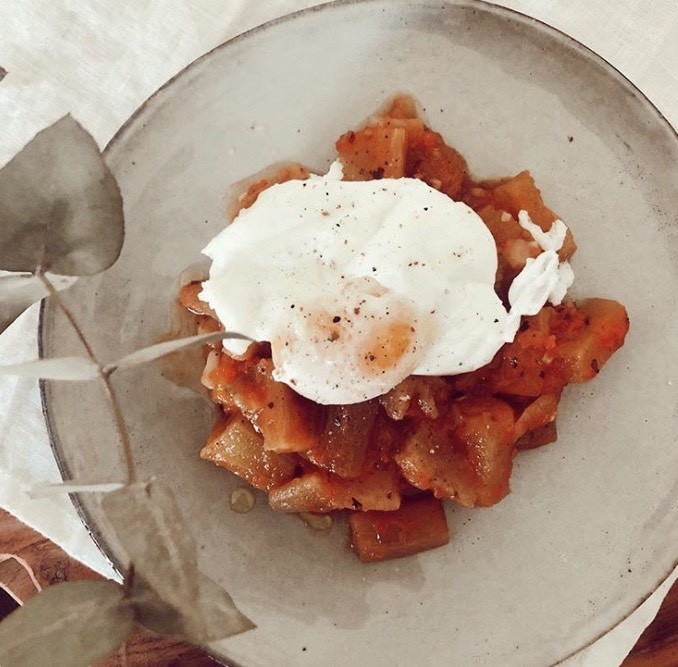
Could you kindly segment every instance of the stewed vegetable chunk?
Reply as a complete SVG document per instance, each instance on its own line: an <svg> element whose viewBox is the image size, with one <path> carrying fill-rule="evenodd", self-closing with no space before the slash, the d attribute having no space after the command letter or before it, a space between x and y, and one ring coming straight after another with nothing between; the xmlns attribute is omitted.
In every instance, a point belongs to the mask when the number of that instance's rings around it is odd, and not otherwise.
<svg viewBox="0 0 678 667"><path fill-rule="evenodd" d="M352 513L349 519L351 543L362 562L373 562L413 555L420 552L447 544L451 538L441 502L433 498L424 497L406 501L398 510L390 512L369 511Z"/></svg>

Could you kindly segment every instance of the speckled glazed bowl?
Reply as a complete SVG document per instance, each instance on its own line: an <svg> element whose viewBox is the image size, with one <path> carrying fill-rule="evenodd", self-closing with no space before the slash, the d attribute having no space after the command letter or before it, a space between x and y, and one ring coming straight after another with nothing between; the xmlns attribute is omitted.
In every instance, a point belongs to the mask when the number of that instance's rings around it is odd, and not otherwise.
<svg viewBox="0 0 678 667"><path fill-rule="evenodd" d="M82 281L67 295L96 348L112 359L165 333L180 271L198 259L202 246L225 225L223 198L230 184L276 161L297 160L321 171L333 160L333 139L362 120L396 90L416 95L430 123L467 157L474 174L490 178L530 168L550 205L573 230L579 244L574 295L612 297L627 305L632 325L627 343L593 384L569 388L562 402L558 443L517 457L510 496L490 510L446 509L454 537L448 546L399 561L363 566L346 547L346 527L339 522L327 533L314 533L295 517L273 514L262 495L253 511L243 516L229 510L227 498L238 481L197 457L212 420L211 408L201 397L164 379L155 367L129 371L116 378L135 445L141 475L156 475L173 486L198 539L202 569L225 586L259 628L211 648L225 663L244 667L293 666L493 665L546 667L583 648L632 612L673 567L678 543L676 454L678 370L678 339L672 314L678 310L678 227L676 223L678 144L674 132L647 100L616 71L584 47L533 19L481 2L372 0L334 3L267 24L227 43L195 62L152 97L118 133L106 153L121 185L126 207L127 239L120 261L102 276ZM68 476L105 481L122 477L122 464L103 398L95 385L61 383L44 387L44 399L56 456ZM41 339L46 355L75 354L77 347L63 322L49 305L43 313ZM95 497L77 500L92 532L114 563L121 558Z"/></svg>

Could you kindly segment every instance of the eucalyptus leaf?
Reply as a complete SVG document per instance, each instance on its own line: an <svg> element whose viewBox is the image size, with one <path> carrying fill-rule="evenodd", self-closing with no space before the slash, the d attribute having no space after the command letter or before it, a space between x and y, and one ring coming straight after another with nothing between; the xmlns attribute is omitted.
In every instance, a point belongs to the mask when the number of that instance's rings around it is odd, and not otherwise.
<svg viewBox="0 0 678 667"><path fill-rule="evenodd" d="M227 338L231 339L250 340L252 339L240 334L231 332L214 332L166 341L143 348L127 355L115 362L104 367L104 372L111 372L119 368L126 368L139 365L153 361L164 356L196 345L205 344Z"/></svg>
<svg viewBox="0 0 678 667"><path fill-rule="evenodd" d="M124 238L124 223L122 198L117 182L106 164L94 139L69 114L36 135L13 159L0 170L0 269L33 273L39 270L75 276L96 274L111 266L119 256Z"/></svg>
<svg viewBox="0 0 678 667"><path fill-rule="evenodd" d="M135 577L132 595L137 612L136 620L148 629L158 633L178 636L197 644L204 644L226 638L256 628L255 624L238 610L231 597L221 586L203 574L199 572L199 596L197 606L191 609L185 608L178 610L163 603L154 593L142 577Z"/></svg>
<svg viewBox="0 0 678 667"><path fill-rule="evenodd" d="M201 573L199 581L199 605L204 617L206 626L206 634L202 637L189 637L190 640L199 643L205 643L215 641L256 628L256 625L237 608L232 598L223 587Z"/></svg>
<svg viewBox="0 0 678 667"><path fill-rule="evenodd" d="M5 667L83 667L110 654L127 638L133 626L134 614L132 603L124 597L122 589L119 585L109 581L91 582L66 582L49 587L5 618L0 624L0 666Z"/></svg>
<svg viewBox="0 0 678 667"><path fill-rule="evenodd" d="M185 637L189 634L193 634L193 628L188 629L187 625L193 624L183 618L180 608L175 607L165 602L135 569L134 580L131 595L131 599L135 608L135 621L155 633L179 637ZM205 630L204 626L198 628L198 632ZM198 619L198 626L203 622Z"/></svg>
<svg viewBox="0 0 678 667"><path fill-rule="evenodd" d="M36 276L29 274L21 274L0 272L0 334L31 305L39 301L48 295L47 290L40 279ZM52 283L57 290L62 290L71 286L77 280L73 277L55 276L49 276Z"/></svg>
<svg viewBox="0 0 678 667"><path fill-rule="evenodd" d="M196 634L203 632L201 616L196 612L199 596L199 578L196 547L171 490L156 481L133 484L107 494L102 500L102 506L119 539L135 569L135 578L140 577L157 598L162 608L168 607L181 614L185 610L194 615L192 623Z"/></svg>
<svg viewBox="0 0 678 667"><path fill-rule="evenodd" d="M99 378L99 368L93 361L84 357L62 357L36 360L18 364L8 365L0 365L0 375L10 375L51 380L81 381Z"/></svg>
<svg viewBox="0 0 678 667"><path fill-rule="evenodd" d="M125 483L119 482L93 482L89 483L85 482L68 481L63 483L44 485L27 490L27 495L33 499L55 496L55 495L77 493L109 493L123 487Z"/></svg>

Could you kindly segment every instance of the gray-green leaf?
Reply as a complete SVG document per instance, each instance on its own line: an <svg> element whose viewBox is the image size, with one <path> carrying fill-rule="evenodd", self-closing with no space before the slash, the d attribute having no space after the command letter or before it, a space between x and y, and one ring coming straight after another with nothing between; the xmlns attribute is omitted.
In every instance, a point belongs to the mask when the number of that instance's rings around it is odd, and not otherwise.
<svg viewBox="0 0 678 667"><path fill-rule="evenodd" d="M199 596L197 605L193 610L185 609L177 610L162 602L154 593L143 578L137 576L134 581L133 596L137 612L137 621L148 629L158 633L179 636L197 644L204 644L226 638L256 628L255 624L241 612L237 608L230 595L218 584L203 574L199 572Z"/></svg>
<svg viewBox="0 0 678 667"><path fill-rule="evenodd" d="M39 278L29 274L7 274L0 275L0 334L30 306L47 296L48 292ZM75 277L49 276L52 283L57 290L65 289L74 283Z"/></svg>
<svg viewBox="0 0 678 667"><path fill-rule="evenodd" d="M198 571L196 547L171 491L157 482L138 483L110 493L101 501L107 516L134 566L133 600L137 611L137 620L152 631L181 636L195 643L204 643L249 630L255 626L235 606L231 598L222 588Z"/></svg>
<svg viewBox="0 0 678 667"><path fill-rule="evenodd" d="M32 499L42 498L64 494L83 493L108 493L123 487L125 483L119 482L95 482L70 481L62 483L45 485L31 488L26 491L27 495Z"/></svg>
<svg viewBox="0 0 678 667"><path fill-rule="evenodd" d="M36 596L0 623L0 664L4 667L83 667L110 654L127 638L133 625L134 613L131 602L124 598L120 585L107 581L95 582L68 582L52 586Z"/></svg>
<svg viewBox="0 0 678 667"><path fill-rule="evenodd" d="M107 365L104 369L105 372L111 372L119 368L126 368L150 362L169 354L197 345L205 344L227 338L231 339L252 340L241 334L230 332L214 332L212 333L203 334L161 342L141 349L129 354L115 362Z"/></svg>
<svg viewBox="0 0 678 667"><path fill-rule="evenodd" d="M124 224L122 198L116 181L105 162L94 139L70 116L66 116L35 136L0 172L0 269L34 273L38 269L55 273L75 276L96 274L111 266L119 256L124 238Z"/></svg>
<svg viewBox="0 0 678 667"><path fill-rule="evenodd" d="M10 375L33 378L38 378L52 380L83 381L99 378L99 368L93 361L84 357L62 357L36 360L12 365L0 365L0 375Z"/></svg>
<svg viewBox="0 0 678 667"><path fill-rule="evenodd" d="M156 481L130 485L106 495L102 500L104 511L135 569L135 575L141 577L164 604L179 612L196 608L199 595L197 552L195 544L171 491Z"/></svg>
<svg viewBox="0 0 678 667"><path fill-rule="evenodd" d="M230 595L220 585L201 573L199 581L199 605L205 621L206 629L205 635L201 637L186 637L190 640L199 643L205 643L215 641L256 628L255 624L238 609Z"/></svg>

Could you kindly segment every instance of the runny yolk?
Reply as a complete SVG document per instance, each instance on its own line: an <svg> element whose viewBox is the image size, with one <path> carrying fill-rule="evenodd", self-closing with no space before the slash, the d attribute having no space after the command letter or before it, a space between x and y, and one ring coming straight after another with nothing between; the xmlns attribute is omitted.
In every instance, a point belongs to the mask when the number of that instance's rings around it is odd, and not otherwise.
<svg viewBox="0 0 678 667"><path fill-rule="evenodd" d="M342 345L342 318L324 310L310 314L311 331L313 332L313 337L317 342L324 341L332 343L339 341Z"/></svg>
<svg viewBox="0 0 678 667"><path fill-rule="evenodd" d="M410 324L402 321L388 322L376 330L374 337L367 343L367 347L360 351L364 369L369 373L374 374L395 367L408 350L413 348L415 328Z"/></svg>

